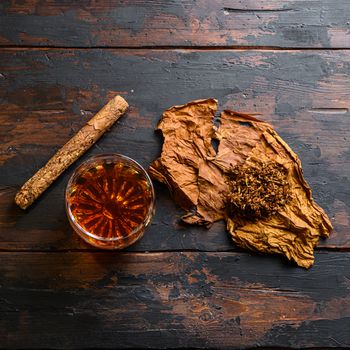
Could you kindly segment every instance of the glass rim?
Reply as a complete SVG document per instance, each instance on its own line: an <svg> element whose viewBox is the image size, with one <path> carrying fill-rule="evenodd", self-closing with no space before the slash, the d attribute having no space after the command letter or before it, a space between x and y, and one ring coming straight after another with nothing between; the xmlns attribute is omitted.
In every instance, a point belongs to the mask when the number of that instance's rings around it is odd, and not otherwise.
<svg viewBox="0 0 350 350"><path fill-rule="evenodd" d="M81 233L101 242L111 242L123 240L133 235L143 228L145 229L148 225L153 217L155 204L155 193L153 184L151 179L149 175L142 165L133 159L127 156L117 153L101 153L90 157L81 163L74 171L70 177L66 186L65 193L65 207L68 218L70 223L74 229L78 229ZM75 179L81 174L83 169L91 163L97 160L112 159L118 158L131 164L139 169L146 178L147 182L150 186L151 192L151 201L149 209L144 221L137 226L134 230L130 232L128 236L122 237L117 237L105 238L94 234L84 229L74 217L71 211L68 199L71 187Z"/></svg>

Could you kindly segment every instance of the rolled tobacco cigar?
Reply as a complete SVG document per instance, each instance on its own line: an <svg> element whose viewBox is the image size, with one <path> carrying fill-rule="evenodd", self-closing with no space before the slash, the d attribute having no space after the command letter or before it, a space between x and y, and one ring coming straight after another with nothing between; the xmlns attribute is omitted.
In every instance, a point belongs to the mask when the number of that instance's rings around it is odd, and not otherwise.
<svg viewBox="0 0 350 350"><path fill-rule="evenodd" d="M15 201L18 206L23 209L27 208L55 181L61 173L65 170L89 149L127 110L128 104L125 99L118 95L109 101L93 118L88 121L86 125L79 130L77 134L70 139L38 172L25 183L17 193L15 197Z"/></svg>

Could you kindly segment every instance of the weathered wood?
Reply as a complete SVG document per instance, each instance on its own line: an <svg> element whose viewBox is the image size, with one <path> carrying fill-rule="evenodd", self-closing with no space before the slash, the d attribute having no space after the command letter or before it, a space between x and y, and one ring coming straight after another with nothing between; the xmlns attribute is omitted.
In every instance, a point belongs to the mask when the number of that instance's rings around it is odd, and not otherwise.
<svg viewBox="0 0 350 350"><path fill-rule="evenodd" d="M0 45L66 46L70 47L119 46L135 47L144 46L237 46L310 47L321 47L326 48L337 47L350 48L349 20L350 16L350 8L347 0L294 0L250 0L246 1L234 0L173 1L165 0L150 1L141 0L93 1L92 0L76 1L29 0L19 1L2 0L0 6Z"/></svg>
<svg viewBox="0 0 350 350"><path fill-rule="evenodd" d="M349 287L350 253L318 253L315 267L308 271L281 263L278 259L269 259L237 253L4 253L0 253L0 343L3 348L95 348L144 347L161 348L170 347L221 348L267 346L299 347L321 347L350 346L350 292Z"/></svg>
<svg viewBox="0 0 350 350"><path fill-rule="evenodd" d="M98 143L86 156L103 152L118 152L134 158L146 167L160 154L161 138L153 132L163 110L174 104L181 104L193 99L212 97L219 98L221 108L232 108L240 111L263 114L262 118L272 123L281 135L301 158L306 178L314 191L314 196L330 217L336 229L330 240L320 242L322 247L349 248L350 186L348 175L350 170L349 143L350 133L349 110L350 100L349 67L350 51L287 51L170 51L164 50L149 51L137 50L133 52L113 50L31 50L3 49L1 53L0 76L0 96L1 100L0 121L0 249L66 249L89 248L72 233L66 218L64 208L64 188L74 167L68 170L26 214L13 205L14 192L116 92L125 96L131 107L129 112ZM222 223L215 224L210 230L196 227L185 227L179 221L182 212L173 204L165 187L157 184L157 209L153 223L142 240L129 249L136 250L198 249L213 251L234 249Z"/></svg>
<svg viewBox="0 0 350 350"><path fill-rule="evenodd" d="M0 46L36 46L81 47L86 49L0 49L0 348L161 348L350 347L350 252L349 224L350 220L349 172L350 168L350 93L349 72L350 50L310 50L310 48L350 48L349 20L350 8L347 0L251 0L155 1L133 0L97 1L5 0L0 2ZM301 158L306 178L313 189L315 198L331 218L336 230L329 240L321 242L314 267L307 271L296 267L283 259L238 251L225 232L224 223L217 223L209 230L180 223L181 210L175 206L165 187L156 183L157 211L152 224L142 240L124 252L99 252L82 242L69 227L64 208L64 187L76 164L65 173L27 213L22 211L12 202L16 191L37 169L115 94L123 95L131 105L129 112L84 157L103 152L119 152L134 158L147 167L160 152L162 139L153 131L164 108L194 99L212 97L219 99L221 109L230 108L245 112L263 114L262 118L270 122ZM158 50L117 50L109 47L154 47ZM260 47L265 50L223 50L227 48ZM309 49L272 51L268 47ZM164 50L160 47L183 47L185 50ZM331 247L344 252L328 252ZM191 250L208 252L169 252Z"/></svg>

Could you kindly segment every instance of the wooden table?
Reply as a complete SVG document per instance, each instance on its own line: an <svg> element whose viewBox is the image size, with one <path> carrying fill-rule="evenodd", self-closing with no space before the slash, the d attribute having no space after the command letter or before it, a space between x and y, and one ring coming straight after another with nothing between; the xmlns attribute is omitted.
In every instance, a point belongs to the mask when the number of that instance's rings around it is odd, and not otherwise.
<svg viewBox="0 0 350 350"><path fill-rule="evenodd" d="M97 1L3 0L0 8L0 348L109 348L126 347L183 348L314 347L350 347L350 146L350 33L350 6L347 0L306 0L302 1L256 0L149 1L141 0ZM325 209L335 227L332 237L319 243L314 267L307 271L289 263L281 257L260 255L238 249L230 239L222 222L208 229L180 224L181 211L173 202L166 188L156 183L157 209L153 222L142 240L125 251L115 252L99 251L87 245L74 234L67 221L64 208L64 188L74 168L87 157L103 152L118 152L134 158L147 167L161 152L161 138L153 132L163 110L172 105L207 97L218 98L221 109L228 108L250 113L259 113L263 119L271 123L302 160L305 176L313 190L316 201ZM16 190L28 178L103 105L115 94L123 95L131 106L129 111L78 163L74 165L25 213L12 203Z"/></svg>

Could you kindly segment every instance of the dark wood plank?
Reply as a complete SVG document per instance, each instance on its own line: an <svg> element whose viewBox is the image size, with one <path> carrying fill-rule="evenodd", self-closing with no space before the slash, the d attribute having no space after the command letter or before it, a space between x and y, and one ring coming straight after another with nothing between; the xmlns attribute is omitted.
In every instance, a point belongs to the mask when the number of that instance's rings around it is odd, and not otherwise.
<svg viewBox="0 0 350 350"><path fill-rule="evenodd" d="M331 239L320 242L322 247L349 248L350 197L349 192L350 151L349 147L350 131L350 100L349 67L350 51L230 51L136 50L132 52L121 50L37 50L3 49L1 53L0 76L0 164L0 249L36 249L40 250L88 248L70 230L64 211L64 189L74 165L27 212L23 212L12 203L16 189L29 177L113 95L120 92L127 100L132 108L98 143L83 159L93 154L104 152L119 152L135 158L146 167L158 156L161 148L161 138L153 132L163 110L174 104L181 104L194 99L212 97L219 98L221 109L230 108L249 113L262 113L262 118L270 122L301 158L306 178L314 191L314 197L329 215L336 229ZM210 230L196 227L185 227L180 222L181 211L173 203L165 187L157 185L157 209L153 223L142 240L129 249L139 251L147 250L188 249L212 251L234 249L222 223L215 224Z"/></svg>
<svg viewBox="0 0 350 350"><path fill-rule="evenodd" d="M247 254L229 253L0 253L0 343L3 348L114 348L124 347L181 348L187 347L202 348L243 348L260 346L307 347L350 346L350 273L350 255L346 253L318 253L315 267L308 271L281 263L277 258L273 260Z"/></svg>
<svg viewBox="0 0 350 350"><path fill-rule="evenodd" d="M3 0L0 5L0 45L66 46L70 47L117 46L137 47L142 46L251 46L296 47L300 48L311 47L319 47L328 48L335 47L350 48L349 24L350 10L347 0L330 1L326 0L265 0L261 1L219 0L188 1L160 0L155 1L139 0L94 1L88 0L79 1L27 0L19 1Z"/></svg>

